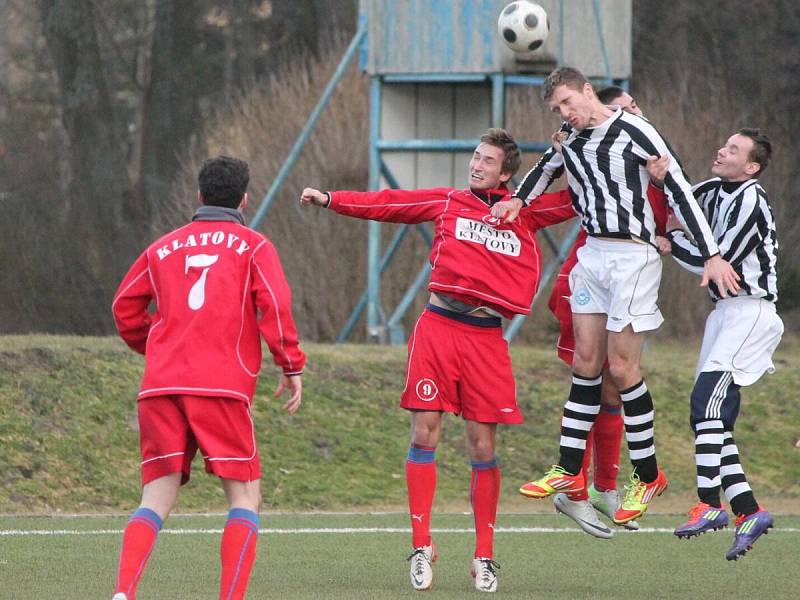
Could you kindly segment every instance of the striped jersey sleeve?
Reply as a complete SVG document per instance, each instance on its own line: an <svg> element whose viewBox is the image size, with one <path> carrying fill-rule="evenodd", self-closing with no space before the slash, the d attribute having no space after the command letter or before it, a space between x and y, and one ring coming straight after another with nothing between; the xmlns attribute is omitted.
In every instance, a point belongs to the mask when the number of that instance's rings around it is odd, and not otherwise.
<svg viewBox="0 0 800 600"><path fill-rule="evenodd" d="M545 192L552 182L560 177L564 171L564 161L561 153L550 147L542 156L533 168L526 174L514 193L513 196L521 199L526 206L533 200Z"/></svg>
<svg viewBox="0 0 800 600"><path fill-rule="evenodd" d="M740 278L741 295L751 295L773 301L777 300L777 274L776 269L778 245L774 220L765 191L754 179L726 191L723 184L718 178L696 186L695 191L712 227L722 258L729 262ZM704 261L696 244L680 229L667 234L671 241L673 258L684 268L698 274L702 274ZM715 300L721 298L712 283L708 289Z"/></svg>
<svg viewBox="0 0 800 600"><path fill-rule="evenodd" d="M700 207L696 201L690 184L684 174L679 160L671 151L667 143L653 126L647 120L623 113L619 120L619 125L630 137L633 144L632 152L645 162L649 156L670 156L670 162L664 185L667 199L676 216L692 236L702 257L708 259L719 252L713 235Z"/></svg>

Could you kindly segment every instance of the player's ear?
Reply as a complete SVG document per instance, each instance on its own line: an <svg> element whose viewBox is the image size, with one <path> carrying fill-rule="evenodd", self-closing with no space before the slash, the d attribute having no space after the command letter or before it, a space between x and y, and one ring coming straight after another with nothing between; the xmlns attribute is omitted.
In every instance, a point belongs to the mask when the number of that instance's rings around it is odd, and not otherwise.
<svg viewBox="0 0 800 600"><path fill-rule="evenodd" d="M205 203L201 192L198 190L197 198L200 205L204 205Z"/></svg>
<svg viewBox="0 0 800 600"><path fill-rule="evenodd" d="M586 82L583 86L582 93L583 91L584 96L590 99L595 98L596 94L594 89L590 82Z"/></svg>
<svg viewBox="0 0 800 600"><path fill-rule="evenodd" d="M245 193L242 198L241 202L239 205L238 210L243 211L245 210L248 204L249 198L248 193Z"/></svg>
<svg viewBox="0 0 800 600"><path fill-rule="evenodd" d="M501 172L500 176L499 177L500 182L504 184L508 182L511 178L513 174L510 172Z"/></svg>

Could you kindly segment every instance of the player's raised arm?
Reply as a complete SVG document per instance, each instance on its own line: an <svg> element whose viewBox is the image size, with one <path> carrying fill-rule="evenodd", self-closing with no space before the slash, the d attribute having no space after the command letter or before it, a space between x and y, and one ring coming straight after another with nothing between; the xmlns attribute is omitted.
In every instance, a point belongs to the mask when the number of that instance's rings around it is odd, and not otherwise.
<svg viewBox="0 0 800 600"><path fill-rule="evenodd" d="M326 207L342 215L379 221L413 224L431 221L437 218L444 210L452 188L440 188L413 190L386 189L375 192L339 191L321 192L313 188L305 188L300 198L301 205L313 205Z"/></svg>

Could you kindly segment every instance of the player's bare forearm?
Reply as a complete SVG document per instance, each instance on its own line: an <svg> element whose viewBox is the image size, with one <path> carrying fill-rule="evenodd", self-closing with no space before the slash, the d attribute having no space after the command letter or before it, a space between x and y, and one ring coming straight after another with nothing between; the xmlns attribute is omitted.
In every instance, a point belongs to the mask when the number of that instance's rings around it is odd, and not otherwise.
<svg viewBox="0 0 800 600"><path fill-rule="evenodd" d="M513 223L518 216L520 211L524 205L521 199L514 197L509 200L497 202L491 209L492 216L501 219L506 223Z"/></svg>

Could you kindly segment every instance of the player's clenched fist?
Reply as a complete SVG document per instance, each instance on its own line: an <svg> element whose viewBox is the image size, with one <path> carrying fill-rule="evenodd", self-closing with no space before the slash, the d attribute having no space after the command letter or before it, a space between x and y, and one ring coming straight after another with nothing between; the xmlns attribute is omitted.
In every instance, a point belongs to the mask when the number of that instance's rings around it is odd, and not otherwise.
<svg viewBox="0 0 800 600"><path fill-rule="evenodd" d="M306 205L313 204L319 206L326 207L329 201L329 198L327 194L313 188L308 187L303 189L300 199L300 205Z"/></svg>

